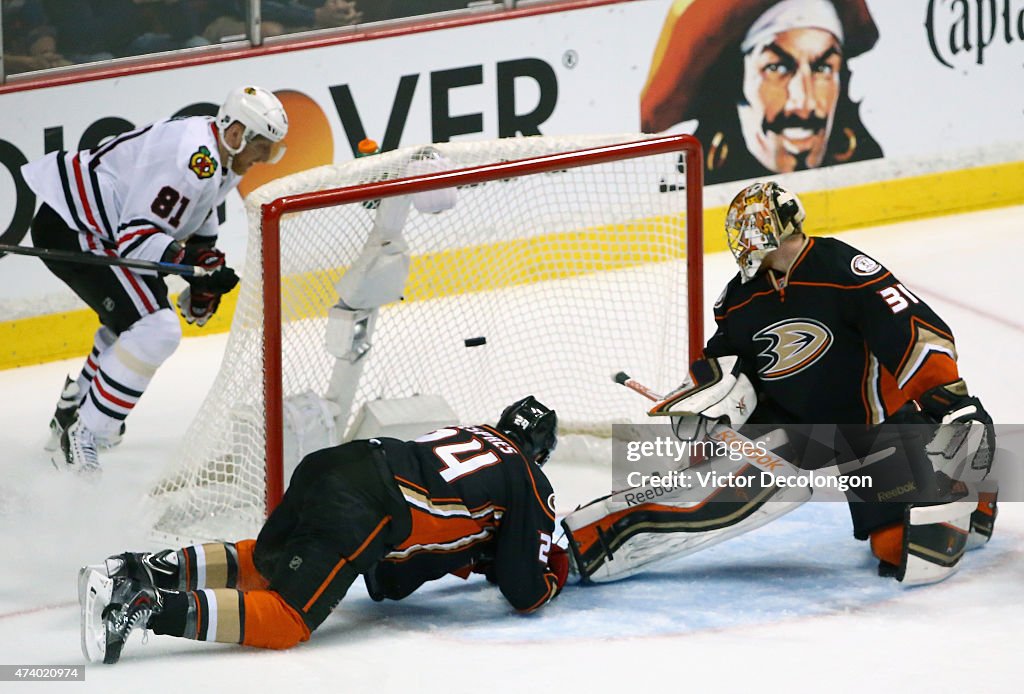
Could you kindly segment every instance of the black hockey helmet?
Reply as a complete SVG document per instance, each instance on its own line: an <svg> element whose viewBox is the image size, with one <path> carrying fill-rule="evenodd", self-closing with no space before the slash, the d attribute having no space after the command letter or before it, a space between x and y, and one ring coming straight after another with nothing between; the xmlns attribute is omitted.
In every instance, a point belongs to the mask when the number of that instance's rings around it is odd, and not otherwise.
<svg viewBox="0 0 1024 694"><path fill-rule="evenodd" d="M515 402L505 408L495 428L508 436L518 445L525 458L535 461L539 466L545 463L557 446L557 417L556 412L546 407L531 395Z"/></svg>

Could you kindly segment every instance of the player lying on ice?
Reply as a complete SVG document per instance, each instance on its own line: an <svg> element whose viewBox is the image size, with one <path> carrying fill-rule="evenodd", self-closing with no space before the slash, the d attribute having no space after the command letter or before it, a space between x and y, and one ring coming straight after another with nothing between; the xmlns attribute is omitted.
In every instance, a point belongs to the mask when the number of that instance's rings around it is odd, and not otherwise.
<svg viewBox="0 0 1024 694"><path fill-rule="evenodd" d="M507 406L496 426L450 426L408 442L388 438L360 440L311 453L300 463L279 506L271 514L255 540L205 544L147 554L127 552L107 559L103 565L84 567L79 574L83 652L90 661L117 662L129 633L137 627L172 636L282 650L307 640L340 601L361 573L374 600L404 598L424 583L451 573L484 572L517 611L530 612L557 596L569 572L566 552L551 542L555 523L553 490L541 469L557 442L557 415L530 396Z"/></svg>
<svg viewBox="0 0 1024 694"><path fill-rule="evenodd" d="M734 197L726 218L727 241L741 269L714 304L717 329L682 387L656 404L648 414L667 417L680 440L737 443L768 434L765 447L772 450L771 439L789 441L775 452L738 461L721 456L698 464L688 478L699 480L695 472L752 477L753 485L738 489L725 487L676 490L670 502L665 494L640 496L635 489L624 489L586 505L564 518L574 567L584 581L615 581L665 559L673 559L752 530L799 506L812 496L810 486L784 488L762 478L761 471L792 474L839 464L839 472L867 478L871 486L847 491L855 538L868 541L879 562L879 575L893 576L907 585L937 582L955 571L966 547L982 545L991 535L995 518L995 480L987 478L996 441L991 418L960 377L953 337L945 322L878 262L836 238L810 238L803 233L805 212L800 199L774 182L752 184Z"/></svg>

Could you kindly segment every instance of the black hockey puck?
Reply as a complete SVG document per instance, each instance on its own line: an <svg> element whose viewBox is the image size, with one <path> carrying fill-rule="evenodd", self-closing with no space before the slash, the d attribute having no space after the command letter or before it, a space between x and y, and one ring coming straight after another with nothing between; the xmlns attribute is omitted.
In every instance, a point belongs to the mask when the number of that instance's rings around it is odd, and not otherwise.
<svg viewBox="0 0 1024 694"><path fill-rule="evenodd" d="M464 340L464 345L467 347L473 347L480 346L486 344L486 337L481 336L479 337L468 338Z"/></svg>

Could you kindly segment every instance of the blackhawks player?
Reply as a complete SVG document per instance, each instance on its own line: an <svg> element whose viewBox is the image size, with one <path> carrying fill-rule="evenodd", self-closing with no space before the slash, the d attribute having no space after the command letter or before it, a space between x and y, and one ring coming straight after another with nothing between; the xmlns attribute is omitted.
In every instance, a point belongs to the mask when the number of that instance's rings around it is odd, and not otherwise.
<svg viewBox="0 0 1024 694"><path fill-rule="evenodd" d="M217 309L222 295L234 288L238 278L216 246L218 222L215 210L254 163L278 161L289 124L282 104L270 91L248 85L231 91L215 118L200 116L164 120L117 136L89 150L51 153L23 167L24 179L43 202L32 224L32 238L36 247L130 259L193 264L209 272L189 279L190 286L179 295L177 305L186 322L204 325ZM166 284L154 271L50 261L43 262L98 314L100 322L93 348L76 380L67 378L50 425L54 465L85 474L100 470L96 448L119 443L125 422L158 368L176 349L181 337L180 323L169 305Z"/></svg>
<svg viewBox="0 0 1024 694"><path fill-rule="evenodd" d="M496 426L448 426L409 442L386 438L355 441L309 454L298 466L282 501L267 520L256 540L206 544L149 554L125 553L109 558L104 565L83 568L78 579L82 609L82 646L87 659L116 663L128 635L136 626L179 637L283 650L309 638L344 596L355 579L363 573L371 598L403 599L424 583L450 573L466 576L471 570L486 574L516 610L530 613L557 595L569 574L567 552L553 543L554 495L541 467L556 446L557 415L530 396L507 406Z"/></svg>
<svg viewBox="0 0 1024 694"><path fill-rule="evenodd" d="M996 510L993 480L983 481L991 466L995 440L992 420L959 375L953 333L933 310L876 260L836 238L810 238L803 233L804 209L800 199L774 182L750 184L732 200L726 219L727 240L740 270L714 304L717 329L682 387L656 405L649 414L671 417L680 438L693 439L711 433L721 439L723 422L754 438L781 426L789 441L769 467L797 465L808 471L840 462L871 480L871 488L848 493L855 538L869 541L882 573L910 584L934 582L954 572L968 544L983 544L991 534ZM703 496L676 503L629 503L637 494L614 493L570 514L564 521L577 569L585 580L615 580L662 559L680 556L763 525L811 498L810 489L779 489L769 484L736 498L721 490L703 490ZM700 463L704 470L724 469L728 462L720 458ZM764 463L748 460L748 471Z"/></svg>

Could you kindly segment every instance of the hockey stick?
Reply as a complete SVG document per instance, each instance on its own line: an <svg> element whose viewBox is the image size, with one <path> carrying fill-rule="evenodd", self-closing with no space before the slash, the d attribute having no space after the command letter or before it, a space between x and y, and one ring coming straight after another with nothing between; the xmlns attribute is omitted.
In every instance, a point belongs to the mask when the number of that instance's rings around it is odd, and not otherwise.
<svg viewBox="0 0 1024 694"><path fill-rule="evenodd" d="M75 252L19 246L15 245L0 244L0 257L7 253L38 257L45 260L106 266L124 267L134 269L149 270L188 277L199 277L211 274L213 271L197 266L154 261L139 260L110 256L101 256L87 252Z"/></svg>
<svg viewBox="0 0 1024 694"><path fill-rule="evenodd" d="M623 371L620 371L613 376L614 381L634 391L655 402L658 402L664 399L662 396L635 380Z"/></svg>

